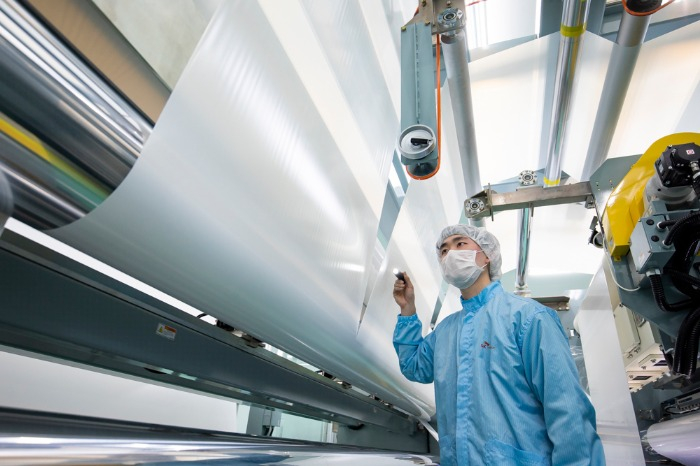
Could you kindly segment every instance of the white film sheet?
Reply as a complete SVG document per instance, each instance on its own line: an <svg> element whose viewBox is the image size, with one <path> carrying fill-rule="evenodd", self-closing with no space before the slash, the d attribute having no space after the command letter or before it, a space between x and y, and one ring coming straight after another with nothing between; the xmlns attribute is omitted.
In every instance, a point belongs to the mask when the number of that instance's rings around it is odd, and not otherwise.
<svg viewBox="0 0 700 466"><path fill-rule="evenodd" d="M296 43L279 39L288 32L272 26L295 15L305 18L301 5L292 1L281 11L253 2L223 2L180 79L136 166L118 189L104 204L79 222L53 232L53 236L189 304L360 387L416 415L425 415L425 410L407 402L404 394L413 389L400 373L389 335L375 340L371 346L358 345L356 334L387 180L386 170L392 155L396 131L385 132L383 144L377 148L377 131L364 138L352 109L341 104L353 99L333 77L334 69L322 54L331 52L307 45L307 53L316 59L307 63L291 60ZM398 121L385 86L375 86L377 106L372 112L377 121ZM296 30L298 35L314 33L304 25ZM369 51L357 48L353 53L365 56ZM329 79L314 83L318 73Z"/></svg>

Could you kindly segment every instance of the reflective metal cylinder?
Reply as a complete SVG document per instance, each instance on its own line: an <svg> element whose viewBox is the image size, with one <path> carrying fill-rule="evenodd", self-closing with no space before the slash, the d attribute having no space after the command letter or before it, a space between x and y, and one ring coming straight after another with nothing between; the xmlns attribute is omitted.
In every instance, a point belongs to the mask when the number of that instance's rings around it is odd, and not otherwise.
<svg viewBox="0 0 700 466"><path fill-rule="evenodd" d="M37 228L53 228L75 220L91 210L119 185L134 164L152 129L152 124L137 111L74 53L15 0L1 0L0 7L0 168L8 177L15 197L15 217Z"/></svg>
<svg viewBox="0 0 700 466"><path fill-rule="evenodd" d="M566 0L562 16L561 33L556 70L552 117L550 124L544 182L545 187L550 186L557 186L560 182L562 151L565 135L566 126L578 55L586 24L590 3L585 0Z"/></svg>
<svg viewBox="0 0 700 466"><path fill-rule="evenodd" d="M515 293L522 295L530 294L527 284L530 239L532 218L534 213L532 208L525 208L518 211L518 259L516 271Z"/></svg>
<svg viewBox="0 0 700 466"><path fill-rule="evenodd" d="M586 25L590 4L587 0L566 0L564 4L560 29L561 34L557 61L552 114L547 145L547 155L543 182L545 187L555 186L559 185L561 174L562 150L565 138L566 123L568 119L569 109L578 55ZM526 282L529 251L529 236L532 213L530 209L524 209L519 215L518 229L519 235L518 264L516 282L516 289L526 292L527 288Z"/></svg>
<svg viewBox="0 0 700 466"><path fill-rule="evenodd" d="M478 162L472 98L468 66L468 50L466 32L463 28L448 34L442 34L442 48L450 93L453 103L452 107L457 134L458 144L467 198L481 191L483 186L481 182Z"/></svg>

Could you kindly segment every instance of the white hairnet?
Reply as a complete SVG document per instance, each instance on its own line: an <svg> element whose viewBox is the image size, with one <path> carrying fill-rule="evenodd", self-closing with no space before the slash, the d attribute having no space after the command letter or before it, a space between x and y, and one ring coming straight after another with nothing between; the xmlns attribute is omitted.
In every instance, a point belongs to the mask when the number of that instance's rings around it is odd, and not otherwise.
<svg viewBox="0 0 700 466"><path fill-rule="evenodd" d="M440 246L444 243L446 238L455 235L462 235L470 238L479 245L485 254L490 260L490 264L489 268L491 281L501 279L502 274L501 270L502 260L500 249L500 245L496 237L484 228L461 224L444 227L436 244L436 249L438 260L440 260Z"/></svg>

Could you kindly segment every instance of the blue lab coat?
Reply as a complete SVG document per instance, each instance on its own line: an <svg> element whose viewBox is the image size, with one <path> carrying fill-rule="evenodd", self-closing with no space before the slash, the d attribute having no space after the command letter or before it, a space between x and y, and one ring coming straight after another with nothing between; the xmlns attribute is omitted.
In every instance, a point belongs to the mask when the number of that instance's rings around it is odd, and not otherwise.
<svg viewBox="0 0 700 466"><path fill-rule="evenodd" d="M533 300L520 297L505 292L499 282L492 282L478 295L468 300L462 299L462 310L447 317L426 338L422 338L422 325L417 316L399 316L394 335L394 345L397 352L402 373L410 380L423 383L434 383L440 444L441 465L531 466L540 465L605 465L603 447L595 429L595 412L580 384L565 332L555 312Z"/></svg>

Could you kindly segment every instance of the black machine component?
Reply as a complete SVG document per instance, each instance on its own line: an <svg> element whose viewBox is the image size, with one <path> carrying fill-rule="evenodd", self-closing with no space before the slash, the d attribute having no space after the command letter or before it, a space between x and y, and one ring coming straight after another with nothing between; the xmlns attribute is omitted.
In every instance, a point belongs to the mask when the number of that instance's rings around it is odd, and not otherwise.
<svg viewBox="0 0 700 466"><path fill-rule="evenodd" d="M668 312L688 311L680 327L676 340L673 357L670 362L674 372L688 375L693 382L698 377L697 368L698 347L700 343L700 278L692 275L700 241L700 212L695 211L676 221L665 221L658 224L659 228L669 228L668 233L662 244L668 246L674 246L676 250L663 269L663 275L669 278L673 286L688 298L672 303L667 300L662 279L662 274L651 274L649 278L654 298L657 305L661 310Z"/></svg>
<svg viewBox="0 0 700 466"><path fill-rule="evenodd" d="M692 186L695 192L696 196L700 196L700 146L694 143L687 143L674 146L669 146L655 163L655 167L659 177L665 187L672 188L686 186Z"/></svg>
<svg viewBox="0 0 700 466"><path fill-rule="evenodd" d="M655 302L663 312L687 312L680 326L671 360L673 371L687 376L694 382L700 375L697 370L698 348L700 344L700 280L695 267L700 244L700 211L696 208L700 194L700 146L691 142L668 146L655 163L656 174L650 182L658 193L658 199L669 201L665 205L669 211L675 211L675 216L665 215L666 220L657 222L653 218L641 219L649 224L655 224L654 230L648 240L669 251L668 259L660 269L647 272ZM665 288L671 285L685 297L674 302L669 302ZM656 207L658 201L652 201L650 209L662 214ZM679 193L671 199L663 191ZM675 210L681 208L688 210Z"/></svg>
<svg viewBox="0 0 700 466"><path fill-rule="evenodd" d="M661 403L661 413L665 415L678 416L700 411L700 387L667 400Z"/></svg>

